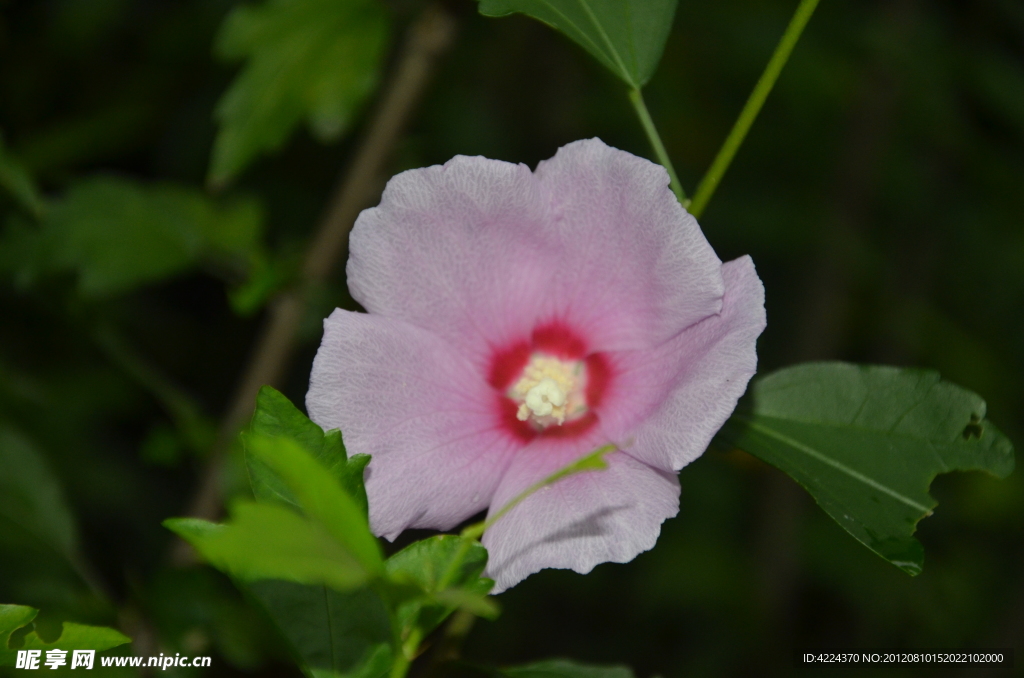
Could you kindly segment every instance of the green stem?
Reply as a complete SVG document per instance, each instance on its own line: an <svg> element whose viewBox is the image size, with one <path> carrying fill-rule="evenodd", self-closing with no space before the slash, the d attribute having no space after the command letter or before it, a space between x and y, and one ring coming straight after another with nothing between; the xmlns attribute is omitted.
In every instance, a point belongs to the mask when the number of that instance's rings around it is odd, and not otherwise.
<svg viewBox="0 0 1024 678"><path fill-rule="evenodd" d="M478 539L491 527L524 500L542 488L551 485L568 476L581 472L607 469L607 464L603 457L616 449L615 445L607 444L574 461L532 485L508 502L495 514L485 521L471 525L463 530L462 537L469 539Z"/></svg>
<svg viewBox="0 0 1024 678"><path fill-rule="evenodd" d="M399 653L394 662L390 674L390 678L405 678L412 661L415 657L423 636L422 630L417 626L412 629L408 637L401 645Z"/></svg>
<svg viewBox="0 0 1024 678"><path fill-rule="evenodd" d="M699 218L706 207L773 87L806 25L820 0L801 0L788 26L765 69L755 86L733 127L707 172L697 187L692 203L688 207L690 213Z"/></svg>
<svg viewBox="0 0 1024 678"><path fill-rule="evenodd" d="M670 175L670 185L678 200L685 206L687 201L686 196L665 148L644 102L640 89L634 88L629 91L629 96L651 145L659 161Z"/></svg>
<svg viewBox="0 0 1024 678"><path fill-rule="evenodd" d="M481 538L484 532L530 495L547 486L551 485L568 476L587 471L607 469L607 463L603 457L615 450L616 446L609 443L559 469L540 481L532 485L503 506L497 513L486 520L469 526L462 531L458 549L438 582L437 591L445 591L452 583L458 574L473 543ZM405 678L411 663L415 657L423 637L422 629L414 627L407 638L399 644L399 652L393 663L390 678Z"/></svg>
<svg viewBox="0 0 1024 678"><path fill-rule="evenodd" d="M457 574L473 542L480 539L487 530L525 499L544 487L551 485L568 476L587 471L607 469L607 463L603 457L615 450L617 446L609 444L603 446L559 469L526 489L507 503L497 512L484 521L473 524L465 528L460 535L461 541L459 548L439 582L438 589L443 590L449 586Z"/></svg>

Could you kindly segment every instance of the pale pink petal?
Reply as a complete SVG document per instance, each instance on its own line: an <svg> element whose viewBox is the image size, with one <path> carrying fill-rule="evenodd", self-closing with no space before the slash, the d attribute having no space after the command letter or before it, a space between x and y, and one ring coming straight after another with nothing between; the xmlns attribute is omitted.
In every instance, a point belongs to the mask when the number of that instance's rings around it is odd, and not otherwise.
<svg viewBox="0 0 1024 678"><path fill-rule="evenodd" d="M445 165L402 173L390 181L379 206L362 213L352 233L348 271L350 290L371 315L337 312L325 322L326 335L315 362L307 403L312 419L326 428L341 427L349 452L373 454L367 480L373 531L391 538L409 526L448 529L486 507L492 515L528 486L606 442L617 444L609 470L570 477L530 497L483 535L491 556L487 571L503 590L544 567L588 571L602 561L626 562L655 544L662 521L678 512L679 483L673 472L700 455L732 410L756 368L755 342L765 325L763 289L748 257L722 265L690 215L674 199L663 168L592 139L570 144L532 173L525 166L478 158L457 157ZM587 393L592 409L574 430L546 431L537 438L520 424L501 393L529 358L529 350L564 351L566 360L587 357Z"/></svg>
<svg viewBox="0 0 1024 678"><path fill-rule="evenodd" d="M603 351L655 347L684 328L720 310L724 288L720 271L721 263L691 215L684 210L668 187L669 178L662 166L606 145L597 138L567 144L551 159L540 163L535 174L551 204L554 229L569 255L558 262L556 278L550 289L550 313L587 336L592 349Z"/></svg>
<svg viewBox="0 0 1024 678"><path fill-rule="evenodd" d="M663 470L678 470L702 454L712 438L730 415L756 369L756 340L765 327L764 291L750 258L745 256L722 265L726 288L722 312L690 327L654 351L636 351L611 354L610 360L615 367L616 378L605 397L600 416L603 432L630 455Z"/></svg>
<svg viewBox="0 0 1024 678"><path fill-rule="evenodd" d="M390 179L378 207L363 211L351 232L348 283L352 296L370 312L408 321L449 340L481 365L490 359L489 347L506 345L527 338L544 306L554 273L566 254L550 232L548 208L533 174L526 166L478 157L457 156L444 165L406 171Z"/></svg>
<svg viewBox="0 0 1024 678"><path fill-rule="evenodd" d="M602 562L628 562L640 553L653 547L659 535L662 522L678 513L680 488L676 474L654 469L619 451L606 456L609 466L608 470L588 472L568 477L531 495L488 530L482 540L490 553L485 575L496 580L495 594L513 586L529 575L545 568L571 569L584 575ZM490 507L493 514L529 486L553 472L568 459L560 458L557 465L553 462L547 445L534 443L517 457L506 473Z"/></svg>
<svg viewBox="0 0 1024 678"><path fill-rule="evenodd" d="M449 529L488 506L512 452L522 445L497 426L493 405L494 393L473 366L446 343L430 333L402 321L379 316L337 310L325 322L325 335L314 362L306 404L311 419L325 429L341 428L348 453L373 455L366 476L372 530L392 540L405 528Z"/></svg>

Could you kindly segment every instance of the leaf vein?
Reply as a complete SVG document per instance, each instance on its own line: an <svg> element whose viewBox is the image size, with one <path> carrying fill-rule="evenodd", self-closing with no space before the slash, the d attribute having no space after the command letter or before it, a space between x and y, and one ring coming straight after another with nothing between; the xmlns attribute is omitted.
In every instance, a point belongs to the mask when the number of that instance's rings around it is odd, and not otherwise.
<svg viewBox="0 0 1024 678"><path fill-rule="evenodd" d="M541 0L553 13L562 18L565 23L573 29L596 51L605 55L605 50L591 39L589 35L569 17L565 13L561 11L549 0ZM615 57L614 53L610 56Z"/></svg>
<svg viewBox="0 0 1024 678"><path fill-rule="evenodd" d="M594 25L598 33L606 44L616 64L620 70L624 79L635 87L637 86L626 67L608 35L593 12L586 0L579 0L579 3L586 13L588 17Z"/></svg>
<svg viewBox="0 0 1024 678"><path fill-rule="evenodd" d="M842 463L830 458L817 450L771 428L744 417L737 417L749 425L753 429L757 430L763 434L790 446L831 467L842 472L874 489L883 493L898 501L927 515L931 515L931 509L915 501Z"/></svg>

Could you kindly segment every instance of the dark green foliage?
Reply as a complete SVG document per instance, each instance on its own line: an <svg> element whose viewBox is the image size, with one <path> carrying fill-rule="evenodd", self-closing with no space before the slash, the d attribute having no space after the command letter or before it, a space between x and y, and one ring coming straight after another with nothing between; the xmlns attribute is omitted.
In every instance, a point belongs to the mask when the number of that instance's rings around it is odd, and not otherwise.
<svg viewBox="0 0 1024 678"><path fill-rule="evenodd" d="M9 521L49 546L57 553L72 562L76 559L77 544L73 517L64 497L63 491L40 451L21 433L0 422L0 521Z"/></svg>
<svg viewBox="0 0 1024 678"><path fill-rule="evenodd" d="M258 503L238 501L232 508L232 520L226 525L216 525L203 520L185 518L166 521L166 525L188 541L211 563L243 581L282 579L309 584L326 584L340 591L348 591L367 584L383 573L383 562L377 542L370 533L365 514L326 467L310 454L303 445L317 441L308 425L316 426L300 416L288 418L291 413L285 408L285 419L258 417L257 422L279 432L276 436L261 435L254 431L246 435L247 456L257 461L258 477L264 479L258 494L270 494L273 501ZM289 504L302 511L302 515L284 504ZM269 491L268 487L279 487L280 491ZM324 436L320 432L321 448Z"/></svg>
<svg viewBox="0 0 1024 678"><path fill-rule="evenodd" d="M353 555L370 576L381 574L383 566L382 557L377 541L370 532L365 514L329 470L303 449L286 437L262 437L251 433L246 438L247 454L257 457L277 475L292 494L305 515L323 525L331 535Z"/></svg>
<svg viewBox="0 0 1024 678"><path fill-rule="evenodd" d="M341 593L324 585L305 585L281 580L265 580L250 583L248 590L265 608L302 663L311 671L326 670L367 678L385 675L390 668L392 653L390 624L386 607L377 594L366 588ZM339 431L326 433L297 409L286 397L270 387L264 387L260 392L246 444L249 451L254 438L282 437L294 441L315 458L336 479L359 508L364 523L366 519L366 495L361 476L369 457L361 454L347 460ZM285 481L257 454L249 452L246 457L254 494L262 501L283 503L298 508L300 503Z"/></svg>
<svg viewBox="0 0 1024 678"><path fill-rule="evenodd" d="M240 580L263 606L304 667L314 675L321 671L332 671L369 678L385 674L391 663L391 633L387 610L375 592L363 586L373 580L381 566L375 543L364 542L369 535L364 516L325 469L294 442L312 432L302 415L282 419L256 416L261 431L277 430L278 437L260 436L253 432L247 439L248 454L261 462L261 473L286 491L290 499L284 500L281 493L260 490L269 503L238 503L233 509L231 522L223 526L193 519L170 519L166 525L185 538L211 563ZM307 517L300 516L289 506L304 510Z"/></svg>
<svg viewBox="0 0 1024 678"><path fill-rule="evenodd" d="M557 659L544 661L522 666L505 668L500 671L500 675L509 678L633 678L634 674L628 667L618 666L598 666L577 663L569 660Z"/></svg>
<svg viewBox="0 0 1024 678"><path fill-rule="evenodd" d="M159 521L184 511L203 476L202 456L177 454L157 465L139 451L153 431L189 450L192 438L146 382L135 379L94 341L97 322L113 328L148 366L178 387L212 425L224 411L260 334L262 302L290 279L356 143L352 135L327 148L301 130L309 119L299 113L287 143L235 176L242 194L257 196L265 214L267 268L250 275L235 257L215 254L109 295L83 299L68 266L17 286L13 274L35 264L31 252L47 210L96 176L118 176L144 191L170 184L198 195L210 171L217 102L254 63L252 56L226 64L213 55L213 43L235 0L0 2L0 124L4 139L0 211L0 420L43 459L51 482L29 484L29 506L51 505L55 485L80 535L81 552L99 587L90 587L59 552L10 520L0 519L0 600L39 607L43 637L63 619L112 627L123 617L151 625L158 643L186 654L212 654L216 672L294 675L234 587L220 578L219 598L187 572L220 577L212 568L168 568L169 534ZM1024 247L1019 220L1024 211L1024 114L1021 107L1024 18L1019 2L897 3L822 3L701 224L722 260L750 253L766 286L769 324L757 347L763 373L806 360L833 359L936 369L947 379L985 397L989 417L1015 442L1024 434ZM789 478L745 454L711 452L681 471L681 513L664 524L657 546L628 565L602 565L586 576L545 570L502 595L499 622L477 622L462 648L467 662L511 666L564 655L597 665L629 664L638 676L785 675L793 670L788 646L986 647L1015 641L1024 597L1020 545L1024 543L1024 476L1017 471L1001 482L983 473L940 474L928 491L942 506L914 533L929 552L925 571L910 579L852 539ZM609 78L589 54L537 21L519 17L497 20L462 12L455 50L444 58L384 175L475 154L534 166L566 142L595 136L636 155L650 152L616 78ZM796 6L796 0L681 3L660 63L643 92L684 185L694 187L724 138ZM303 320L293 360L280 382L281 392L301 404L324 316L336 306L354 310L340 265ZM358 671L377 645L390 647L389 630L375 622L336 669ZM262 280L243 319L225 301L224 278L235 291L240 281ZM224 477L228 495L252 497L242 461ZM397 43L419 3L389 2ZM322 592L289 618L289 627L326 609ZM228 194L207 200L222 212L235 204ZM903 666L892 674L929 677L935 672ZM371 591L378 621L385 602Z"/></svg>
<svg viewBox="0 0 1024 678"><path fill-rule="evenodd" d="M804 486L836 521L861 542L912 576L922 572L924 557L923 547L912 536L920 519L930 514L937 503L927 492L936 475L957 470L983 470L1003 479L1014 469L1013 445L985 418L986 404L979 396L940 379L937 372L835 363L808 363L780 370L756 381L750 390L750 407L735 414L720 434L722 439L782 469Z"/></svg>
<svg viewBox="0 0 1024 678"><path fill-rule="evenodd" d="M262 213L254 201L215 202L197 190L170 185L145 185L119 178L99 177L78 182L63 197L48 205L38 228L24 224L14 225L0 244L6 251L2 260L25 285L48 273L75 272L81 296L88 298L104 297L129 291L141 285L178 275L197 264L205 263L244 275L262 264Z"/></svg>
<svg viewBox="0 0 1024 678"><path fill-rule="evenodd" d="M338 431L325 433L280 393L268 387L261 389L253 421L243 440L257 502L237 501L231 509L231 520L222 525L192 518L168 519L164 524L189 542L206 561L242 582L263 605L306 669L315 674L322 669L371 678L389 671L395 652L394 639L429 633L458 608L494 618L498 608L486 598L494 582L480 577L488 556L480 543L449 535L416 542L383 562L376 542L369 531L362 474L369 457L362 455L347 461ZM391 630L392 617L398 629Z"/></svg>
<svg viewBox="0 0 1024 678"><path fill-rule="evenodd" d="M5 147L2 135L0 135L0 187L10 195L24 210L37 217L41 216L44 208L43 200L27 170L13 157Z"/></svg>
<svg viewBox="0 0 1024 678"><path fill-rule="evenodd" d="M487 551L476 541L471 542L454 535L440 535L414 543L390 557L387 562L387 572L396 585L411 584L429 595L413 597L399 605L397 614L400 624L406 629L417 626L427 633L434 629L458 607L466 608L484 617L497 617L497 607L484 598L494 585L492 580L480 577L487 563ZM464 558L460 566L449 574L449 569L457 557Z"/></svg>
<svg viewBox="0 0 1024 678"><path fill-rule="evenodd" d="M86 649L95 650L99 652L131 642L130 638L113 629L66 622L60 634L50 642L40 637L36 629L20 634L12 645L11 636L17 631L31 624L38 614L38 610L27 606L0 604L0 666L13 666L19 649L44 651L50 649L59 649L69 651L77 649Z"/></svg>
<svg viewBox="0 0 1024 678"><path fill-rule="evenodd" d="M368 455L358 455L348 460L339 431L333 430L326 433L301 412L281 393L268 386L261 389L249 431L254 436L276 437L280 436L292 439L310 454L336 478L349 496L354 499L365 517L367 513L366 495L362 480L365 467L369 460ZM246 460L254 493L258 499L269 501L281 501L297 506L297 501L280 477L269 469L257 454L246 454Z"/></svg>
<svg viewBox="0 0 1024 678"><path fill-rule="evenodd" d="M221 125L213 150L208 181L220 186L237 176L257 155L279 149L300 122L305 121L314 135L323 142L336 140L351 124L357 108L373 90L387 41L388 23L384 5L373 0L267 0L260 5L238 5L225 20L217 40L217 52L223 59L248 61L217 106L217 118Z"/></svg>
<svg viewBox="0 0 1024 678"><path fill-rule="evenodd" d="M386 675L391 663L391 632L387 609L377 595L366 588L342 594L324 586L305 586L291 582L268 580L252 583L247 589L270 614L297 657L311 672L324 670L367 678Z"/></svg>
<svg viewBox="0 0 1024 678"><path fill-rule="evenodd" d="M299 660L310 672L327 671L366 678L385 675L390 668L392 653L390 623L385 605L374 591L364 588L341 592L324 585L306 585L278 579L251 582L246 589L263 605ZM326 433L297 409L286 397L270 387L265 387L260 391L249 434L245 437L246 459L254 493L259 500L285 504L299 509L301 502L294 490L253 448L253 443L261 440L265 443L282 438L293 441L318 461L327 472L337 480L358 507L364 525L366 520L366 497L361 475L369 458L361 454L348 461L338 430Z"/></svg>
<svg viewBox="0 0 1024 678"><path fill-rule="evenodd" d="M354 553L344 548L321 523L305 519L289 509L276 505L245 502L237 502L232 509L230 522L220 525L196 519L170 519L164 524L188 542L210 563L244 582L266 579L280 579L302 583L326 584L342 591L355 589L367 583L372 575Z"/></svg>

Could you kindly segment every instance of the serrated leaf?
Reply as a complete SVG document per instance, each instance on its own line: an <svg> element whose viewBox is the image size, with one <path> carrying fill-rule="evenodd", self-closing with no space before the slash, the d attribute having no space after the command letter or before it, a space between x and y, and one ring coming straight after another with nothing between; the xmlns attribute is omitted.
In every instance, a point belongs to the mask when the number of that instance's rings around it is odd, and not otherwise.
<svg viewBox="0 0 1024 678"><path fill-rule="evenodd" d="M76 542L74 522L59 482L54 476L41 453L30 440L13 428L0 423L0 520L8 520L44 543L72 563L76 562Z"/></svg>
<svg viewBox="0 0 1024 678"><path fill-rule="evenodd" d="M357 556L340 544L324 526L280 505L237 502L232 508L230 521L222 526L197 519L168 519L163 524L186 540L211 564L241 580L249 582L264 579L279 579L306 584L325 584L343 592L361 587L374 575L364 567Z"/></svg>
<svg viewBox="0 0 1024 678"><path fill-rule="evenodd" d="M219 55L228 60L246 60L245 65L218 104L216 114L220 127L214 146L208 181L219 186L234 178L257 156L280 147L300 122L305 121L315 136L324 142L337 139L350 125L356 110L375 87L387 43L388 18L383 4L375 0L269 0L259 5L239 5L225 18L215 45Z"/></svg>
<svg viewBox="0 0 1024 678"><path fill-rule="evenodd" d="M94 626L65 622L59 637L51 642L44 641L34 629L25 634L17 647L10 647L11 635L16 631L29 625L39 612L31 607L16 605L0 605L0 666L15 664L18 650L41 650L56 649L67 650L86 649L102 651L131 642L130 638L111 628Z"/></svg>
<svg viewBox="0 0 1024 678"><path fill-rule="evenodd" d="M556 659L532 663L527 665L501 669L498 675L509 678L634 678L634 673L630 668L623 666L604 666L583 664L564 659Z"/></svg>
<svg viewBox="0 0 1024 678"><path fill-rule="evenodd" d="M228 268L244 270L263 256L261 248L262 215L257 205L252 201L214 202L200 191L172 185L145 185L119 178L98 177L75 184L64 196L50 204L38 229L22 228L6 238L0 247L19 250L18 277L27 283L45 273L76 272L80 294L89 298L110 296L181 273L191 267L207 261Z"/></svg>
<svg viewBox="0 0 1024 678"><path fill-rule="evenodd" d="M496 609L492 602L483 600L493 586L493 580L480 577L487 563L487 551L479 542L452 535L438 535L412 544L391 556L386 563L386 570L391 581L400 586L406 585L399 594L397 618L404 629L419 627L426 635L456 609L462 607L475 613L482 612L484 616L494 616ZM452 563L460 556L460 552L464 552L462 563L448 580L444 581Z"/></svg>
<svg viewBox="0 0 1024 678"><path fill-rule="evenodd" d="M658 65L670 31L676 7L676 0L480 0L479 10L482 15L498 17L519 12L535 18L562 32L582 47L629 86L639 89L651 78Z"/></svg>
<svg viewBox="0 0 1024 678"><path fill-rule="evenodd" d="M974 393L942 380L936 372L833 362L803 364L776 372L754 383L749 406L738 411L722 430L721 439L782 469L805 487L828 514L866 546L910 574L918 574L923 566L923 547L912 537L918 521L931 513L937 503L927 492L935 475L956 470L983 470L1003 478L1014 469L1013 445L986 419L986 403Z"/></svg>
<svg viewBox="0 0 1024 678"><path fill-rule="evenodd" d="M272 438L249 435L246 440L246 451L268 466L282 481L295 498L304 513L325 527L335 539L357 558L363 568L370 574L383 573L383 559L379 544L370 531L366 518L361 509L342 487L337 479L311 455L291 439L283 437Z"/></svg>
<svg viewBox="0 0 1024 678"><path fill-rule="evenodd" d="M314 676L322 672L362 678L380 678L388 673L392 659L390 622L386 606L373 591L365 588L345 593L337 592L322 586L310 586L282 581L261 581L249 585L248 590L267 611L307 671Z"/></svg>
<svg viewBox="0 0 1024 678"><path fill-rule="evenodd" d="M249 428L254 435L266 437L287 437L299 444L306 452L315 457L328 469L333 468L339 461L345 461L344 449L340 450L340 460L336 456L320 457L325 452L339 452L334 447L324 451L324 431L294 406L288 398L271 386L264 386L260 389L257 399L256 408Z"/></svg>
<svg viewBox="0 0 1024 678"><path fill-rule="evenodd" d="M368 512L366 495L363 483L364 469L369 460L368 455L357 455L348 460L339 430L333 430L326 433L300 411L282 394L271 387L265 385L259 392L256 409L250 427L250 435L261 437L284 437L293 440L312 456L336 478L346 492L355 502L365 518ZM298 501L282 479L260 458L247 449L246 461L254 494L259 499L266 501L280 501L298 507ZM243 436L243 444L247 445L248 436Z"/></svg>
<svg viewBox="0 0 1024 678"><path fill-rule="evenodd" d="M364 476L365 470L371 459L370 455L362 454L357 454L349 458L345 466L339 469L339 480L348 495L353 499L363 516L364 520L368 521L368 502L364 482ZM340 432L336 430L328 433L325 438L325 446L333 434L337 434L337 439L340 444Z"/></svg>
<svg viewBox="0 0 1024 678"><path fill-rule="evenodd" d="M23 165L14 158L7 149L1 135L0 137L0 186L26 211L37 218L43 215L44 207L43 199L30 175Z"/></svg>

